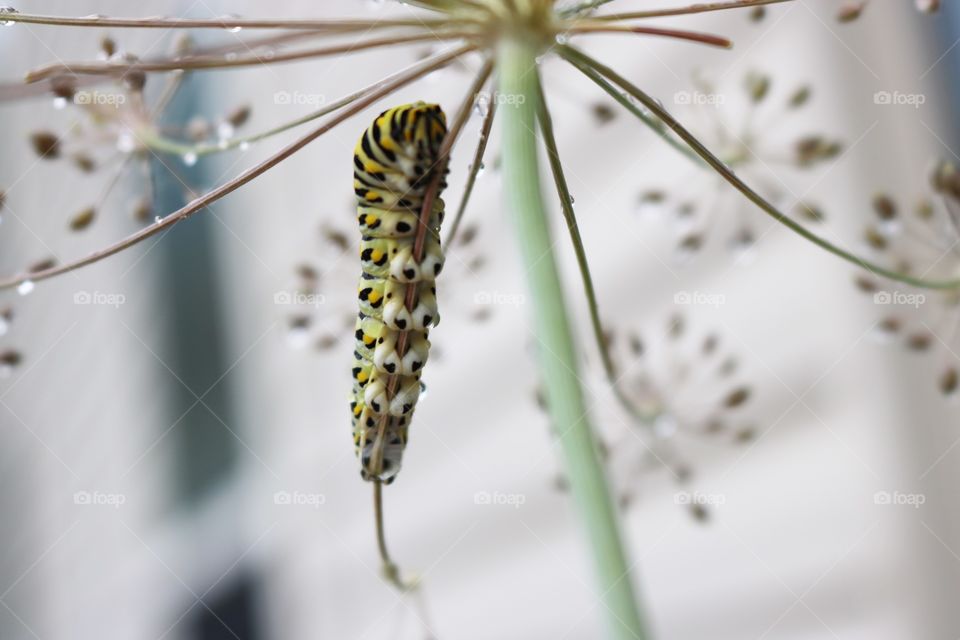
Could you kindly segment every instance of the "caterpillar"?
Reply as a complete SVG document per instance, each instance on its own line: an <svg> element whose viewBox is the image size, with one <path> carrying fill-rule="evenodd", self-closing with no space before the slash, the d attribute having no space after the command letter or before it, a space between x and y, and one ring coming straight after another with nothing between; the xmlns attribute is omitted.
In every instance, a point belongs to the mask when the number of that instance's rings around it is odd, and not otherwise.
<svg viewBox="0 0 960 640"><path fill-rule="evenodd" d="M438 235L444 214L444 202L438 197L433 201L419 257L416 253L416 238L429 185L440 170L438 195L446 185L439 151L447 132L445 116L440 106L421 102L391 108L380 114L363 133L354 152L354 187L358 202L357 217L361 238L359 251L362 271L358 288L359 315L356 324L351 409L354 444L363 479L391 483L399 472L407 440L408 428L423 386L420 378L429 353L428 330L439 322L435 283L444 261Z"/></svg>

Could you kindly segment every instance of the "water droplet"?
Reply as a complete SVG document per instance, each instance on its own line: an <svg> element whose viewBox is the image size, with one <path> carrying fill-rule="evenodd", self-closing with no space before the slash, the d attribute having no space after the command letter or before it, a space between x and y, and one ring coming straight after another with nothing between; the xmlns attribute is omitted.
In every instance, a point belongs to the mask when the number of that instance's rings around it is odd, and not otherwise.
<svg viewBox="0 0 960 640"><path fill-rule="evenodd" d="M420 392L418 401L421 401L428 396L428 387L422 381L420 384Z"/></svg>
<svg viewBox="0 0 960 640"><path fill-rule="evenodd" d="M5 14L14 14L19 13L17 10L11 7L0 7L0 15ZM15 23L15 21L9 20L3 20L1 24L4 26L13 26Z"/></svg>
<svg viewBox="0 0 960 640"><path fill-rule="evenodd" d="M902 225L899 218L893 218L881 221L877 225L882 234L888 237L893 237L899 235L902 230Z"/></svg>
<svg viewBox="0 0 960 640"><path fill-rule="evenodd" d="M116 145L118 150L124 153L130 153L136 148L136 144L134 136L129 131L125 131L118 136Z"/></svg>
<svg viewBox="0 0 960 640"><path fill-rule="evenodd" d="M0 314L0 336L5 335L9 330L10 324L8 320Z"/></svg>
<svg viewBox="0 0 960 640"><path fill-rule="evenodd" d="M228 14L219 18L224 22L232 22L241 18L236 14ZM243 26L225 26L224 29L231 33L237 33L243 30Z"/></svg>
<svg viewBox="0 0 960 640"><path fill-rule="evenodd" d="M557 43L562 45L569 43L569 35L565 33L558 33L555 39Z"/></svg>
<svg viewBox="0 0 960 640"><path fill-rule="evenodd" d="M224 56L227 61L233 61L237 59L237 53L233 52L229 52Z"/></svg>
<svg viewBox="0 0 960 640"><path fill-rule="evenodd" d="M224 138L219 141L217 145L218 149L224 150L230 147L230 142L228 139Z"/></svg>
<svg viewBox="0 0 960 640"><path fill-rule="evenodd" d="M163 218L162 216L155 216L154 221L155 224L158 224L162 222Z"/></svg>
<svg viewBox="0 0 960 640"><path fill-rule="evenodd" d="M30 280L25 280L17 286L17 292L22 296L28 295L30 293L34 290L35 286L34 282Z"/></svg>
<svg viewBox="0 0 960 640"><path fill-rule="evenodd" d="M242 141L238 146L238 147L241 151L245 151L249 149L250 143L247 141Z"/></svg>
<svg viewBox="0 0 960 640"><path fill-rule="evenodd" d="M235 133L235 129L233 125L229 122L223 121L225 122L220 122L217 126L217 134L219 138L223 139L232 137Z"/></svg>
<svg viewBox="0 0 960 640"><path fill-rule="evenodd" d="M195 165L198 161L198 157L196 153L192 152L188 152L182 155L182 160L185 165L191 167Z"/></svg>
<svg viewBox="0 0 960 640"><path fill-rule="evenodd" d="M67 106L68 102L66 98L61 96L58 96L53 99L53 105L54 109L61 110Z"/></svg>
<svg viewBox="0 0 960 640"><path fill-rule="evenodd" d="M571 194L570 193L568 200L569 204L571 205L575 204L575 197Z"/></svg>
<svg viewBox="0 0 960 640"><path fill-rule="evenodd" d="M301 349L307 346L310 341L310 330L308 325L297 323L293 323L288 329L286 338L288 343L292 348Z"/></svg>

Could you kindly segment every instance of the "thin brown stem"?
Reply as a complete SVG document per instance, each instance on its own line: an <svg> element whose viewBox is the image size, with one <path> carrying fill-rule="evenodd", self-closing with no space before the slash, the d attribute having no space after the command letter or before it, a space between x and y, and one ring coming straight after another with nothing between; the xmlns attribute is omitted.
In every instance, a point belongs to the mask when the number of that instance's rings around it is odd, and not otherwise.
<svg viewBox="0 0 960 640"><path fill-rule="evenodd" d="M474 188L476 181L483 166L483 161L486 149L492 129L496 110L496 100L492 100L481 126L480 137L470 169L462 198L443 245L450 248L456 237Z"/></svg>
<svg viewBox="0 0 960 640"><path fill-rule="evenodd" d="M438 152L438 159L430 169L432 177L426 189L419 217L419 221L414 240L413 257L418 263L421 261L426 234L429 227L429 219L433 211L433 205L438 194L451 150L468 117L476 94L486 81L492 71L492 63L488 60L470 88L469 92L451 125ZM384 445L389 414L384 413L378 424L371 455L371 465L374 477L381 472L384 452ZM405 307L412 312L415 302L417 288L416 283L409 283L405 289ZM394 396L399 380L399 375L389 375L386 384L386 394L388 399ZM406 351L408 339L408 331L400 331L397 340L396 351L402 355Z"/></svg>
<svg viewBox="0 0 960 640"><path fill-rule="evenodd" d="M373 482L373 496L377 541L384 577L400 591L409 591L414 586L404 583L400 574L399 568L392 559L387 546L384 521L382 486L382 482L375 478Z"/></svg>
<svg viewBox="0 0 960 640"><path fill-rule="evenodd" d="M357 52L370 49L428 41L462 39L470 35L466 32L428 33L380 38L346 44L276 54L272 56L254 55L233 59L217 56L185 56L180 58L165 60L125 62L57 63L38 68L26 74L25 81L30 83L62 75L122 75L132 72L160 72L181 70L227 69L280 63Z"/></svg>
<svg viewBox="0 0 960 640"><path fill-rule="evenodd" d="M620 405L641 425L648 425L651 421L622 390L613 359L600 317L598 300L590 268L572 203L572 198L565 176L556 141L552 120L541 84L539 90L538 118L562 211L576 257L588 305L594 337L608 383Z"/></svg>
<svg viewBox="0 0 960 640"><path fill-rule="evenodd" d="M99 261L113 255L169 228L236 190L266 172L345 120L401 87L438 69L449 64L462 55L473 50L473 46L464 46L453 51L430 58L417 65L402 77L382 87L344 110L325 123L295 141L260 163L248 169L230 181L197 198L171 214L118 242L70 263L33 272L25 272L0 280L0 289L11 288L25 281L40 281Z"/></svg>
<svg viewBox="0 0 960 640"><path fill-rule="evenodd" d="M413 257L418 263L422 260L423 248L435 200L438 195L452 149L470 113L476 94L487 80L492 72L493 61L487 61L471 86L468 94L451 124L439 150L437 160L430 170L432 176L425 193L414 242ZM390 417L387 412L380 417L371 452L371 467L374 475L376 519L378 542L384 565L385 574L395 577L395 584L402 585L399 575L399 571L387 552L382 511L381 483L376 477L382 470L386 429ZM405 306L412 311L415 301L418 283L409 283L405 290ZM388 400L394 396L399 380L399 374L389 375L386 384L386 393ZM409 335L409 331L401 331L398 336L396 350L402 356L406 352Z"/></svg>
<svg viewBox="0 0 960 640"><path fill-rule="evenodd" d="M234 30L239 29L285 29L327 31L346 33L372 29L398 27L439 27L449 23L449 20L398 19L382 20L327 20L305 19L246 19L226 16L221 18L197 19L162 17L130 18L118 18L102 16L70 17L21 13L3 13L3 20L9 22L42 25L81 27L151 28L160 29L190 29L205 28Z"/></svg>
<svg viewBox="0 0 960 640"><path fill-rule="evenodd" d="M672 16L696 14L709 12L752 7L790 2L795 0L738 0L730 2L719 2L696 4L678 8L619 13L593 17L592 19L608 21L628 20Z"/></svg>
<svg viewBox="0 0 960 640"><path fill-rule="evenodd" d="M612 33L627 33L658 36L684 40L724 48L732 48L732 43L729 39L716 35L690 31L661 28L621 25L595 24L586 24L572 28L567 32L571 34Z"/></svg>

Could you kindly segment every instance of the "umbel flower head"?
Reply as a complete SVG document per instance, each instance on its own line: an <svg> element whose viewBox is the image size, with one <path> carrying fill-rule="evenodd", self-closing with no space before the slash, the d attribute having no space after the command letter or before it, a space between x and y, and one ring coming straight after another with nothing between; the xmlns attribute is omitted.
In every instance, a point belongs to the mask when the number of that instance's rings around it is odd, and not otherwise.
<svg viewBox="0 0 960 640"><path fill-rule="evenodd" d="M905 273L926 277L937 275L956 277L960 273L960 173L952 162L938 161L931 171L926 193L916 199L898 198L886 193L876 193L872 202L875 218L864 231L864 241L870 250L886 263ZM882 337L899 342L912 352L929 354L940 359L938 385L943 394L954 395L960 387L958 354L960 343L957 328L960 317L960 293L956 290L929 291L907 286L893 286L869 274L857 274L856 281L858 289L870 296L881 314L877 331Z"/></svg>
<svg viewBox="0 0 960 640"><path fill-rule="evenodd" d="M826 132L810 131L811 123L801 117L813 96L813 88L807 84L786 85L781 79L760 71L748 71L734 86L718 86L701 74L695 74L692 91L680 91L674 97L678 117L697 123L695 132L731 169L758 187L759 191L804 225L814 225L826 218L822 207L810 201L797 201L784 194L783 181L795 178L783 172L795 174L810 170L837 157L844 145ZM672 186L646 189L638 195L640 212L650 211L667 213L677 234L675 256L682 263L699 254L713 240L719 240L739 259L751 250L759 236L757 218L750 206L727 188L723 179L693 167ZM784 141L783 130L789 130L794 140Z"/></svg>
<svg viewBox="0 0 960 640"><path fill-rule="evenodd" d="M606 333L607 346L615 363L617 379L611 410L603 413L605 428L598 434L601 453L610 472L619 505L627 509L636 502L642 487L649 484L648 475L665 472L678 487L688 487L694 480L697 462L702 460L703 452L719 445L734 446L752 441L757 429L749 414L755 386L745 379L738 356L727 348L719 333L692 331L685 316L673 315L660 329L643 334L632 329ZM677 493L677 503L687 508L697 520L707 520L710 505L698 500L684 500L685 493ZM562 477L556 481L559 488L566 488Z"/></svg>

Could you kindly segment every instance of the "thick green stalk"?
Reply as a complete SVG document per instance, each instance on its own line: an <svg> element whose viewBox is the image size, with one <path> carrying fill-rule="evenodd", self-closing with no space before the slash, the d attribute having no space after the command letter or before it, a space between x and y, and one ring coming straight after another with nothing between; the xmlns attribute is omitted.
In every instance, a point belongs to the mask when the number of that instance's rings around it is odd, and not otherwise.
<svg viewBox="0 0 960 640"><path fill-rule="evenodd" d="M617 516L600 460L584 400L574 342L550 237L540 179L537 145L537 106L539 91L535 49L521 40L505 39L499 49L500 95L511 99L500 108L503 121L504 184L508 205L515 223L534 305L532 311L549 411L558 434L574 499L588 533L599 583L599 598L603 603L611 639L633 640L650 638L642 621L618 527Z"/></svg>

